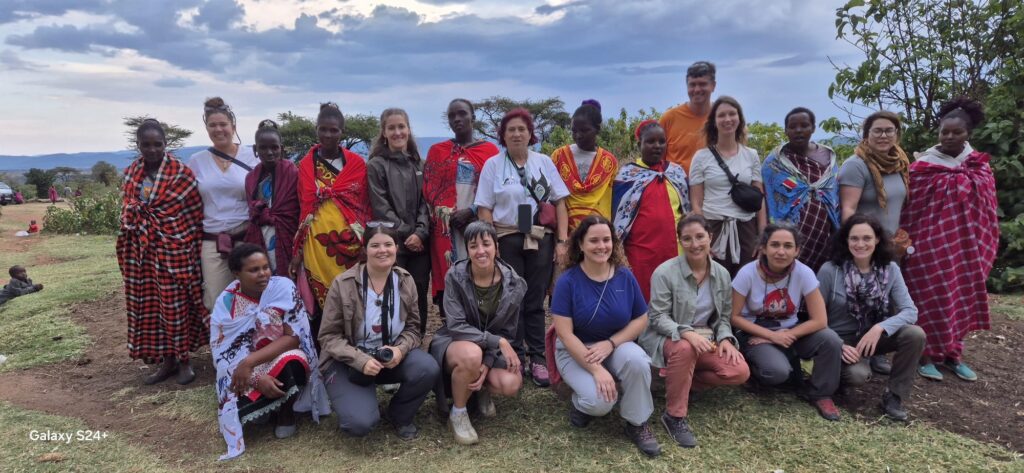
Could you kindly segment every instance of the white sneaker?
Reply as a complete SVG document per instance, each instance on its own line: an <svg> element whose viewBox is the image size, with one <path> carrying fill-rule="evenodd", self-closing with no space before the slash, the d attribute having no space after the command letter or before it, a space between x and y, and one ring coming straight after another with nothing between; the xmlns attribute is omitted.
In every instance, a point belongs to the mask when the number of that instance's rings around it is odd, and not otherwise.
<svg viewBox="0 0 1024 473"><path fill-rule="evenodd" d="M480 415L484 417L496 417L496 408L488 389L482 389L476 394L477 398L477 406Z"/></svg>
<svg viewBox="0 0 1024 473"><path fill-rule="evenodd" d="M454 436L456 443L460 445L472 445L478 443L478 436L471 424L468 412L464 412L449 416L448 424Z"/></svg>

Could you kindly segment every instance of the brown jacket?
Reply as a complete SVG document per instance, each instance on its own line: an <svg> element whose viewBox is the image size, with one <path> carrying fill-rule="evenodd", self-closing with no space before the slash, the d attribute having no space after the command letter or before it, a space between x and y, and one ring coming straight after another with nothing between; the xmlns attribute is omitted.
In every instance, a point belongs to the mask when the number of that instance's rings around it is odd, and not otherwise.
<svg viewBox="0 0 1024 473"><path fill-rule="evenodd" d="M333 281L326 296L323 311L323 318L319 334L320 349L320 370L325 374L333 359L359 371L372 357L356 348L355 337L361 331L364 321L365 307L362 295L366 293L362 285L362 273L366 263L361 263L344 272ZM421 339L416 286L410 273L396 266L399 281L400 319L404 322L405 326L392 345L406 355L413 349L420 347Z"/></svg>

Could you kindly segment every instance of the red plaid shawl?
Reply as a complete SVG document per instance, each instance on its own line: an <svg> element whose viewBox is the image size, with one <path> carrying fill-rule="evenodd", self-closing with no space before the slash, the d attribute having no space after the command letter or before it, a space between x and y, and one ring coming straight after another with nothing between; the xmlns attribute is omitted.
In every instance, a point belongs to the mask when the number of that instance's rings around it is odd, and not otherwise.
<svg viewBox="0 0 1024 473"><path fill-rule="evenodd" d="M910 202L902 209L901 224L912 240L915 251L906 261L903 270L910 293L919 310L919 324L927 334L925 354L934 358L948 355L958 359L961 339L971 331L988 329L990 320L986 281L997 253L999 235L994 178L989 163L990 155L980 152L972 152L961 166L953 168L917 161L910 166Z"/></svg>
<svg viewBox="0 0 1024 473"><path fill-rule="evenodd" d="M139 191L145 175L141 158L133 161L125 172L121 226L116 245L118 261L123 275L128 323L128 346L130 357L156 363L168 355L183 361L189 359L189 353L208 342L208 314L202 303L202 281L200 257L203 212L201 199L192 170L168 154L162 164L148 202L140 200Z"/></svg>

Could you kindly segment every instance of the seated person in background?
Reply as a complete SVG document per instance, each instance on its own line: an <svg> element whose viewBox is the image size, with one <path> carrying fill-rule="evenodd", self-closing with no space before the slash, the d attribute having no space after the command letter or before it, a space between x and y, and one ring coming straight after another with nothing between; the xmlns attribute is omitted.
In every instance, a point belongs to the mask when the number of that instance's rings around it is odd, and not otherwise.
<svg viewBox="0 0 1024 473"><path fill-rule="evenodd" d="M469 259L455 262L446 274L444 297L445 324L435 333L430 346L430 353L443 369L444 375L439 378L435 391L439 410L448 415L447 395L452 395L453 403L448 422L457 443L467 445L478 443L478 437L467 412L467 403L475 391L479 413L487 418L497 415L490 395L515 396L523 384L520 361L512 345L518 325L519 309L526 291L526 283L511 266L497 259L497 236L493 225L480 220L468 225L464 233Z"/></svg>
<svg viewBox="0 0 1024 473"><path fill-rule="evenodd" d="M831 261L825 263L818 273L819 286L826 303L829 327L843 339L840 384L863 385L873 376L868 360L874 355L896 352L887 388L882 395L881 408L885 415L894 420L905 421L908 415L901 402L909 398L918 362L926 341L924 330L916 325L918 311L911 298L898 265L894 260L888 235L876 218L857 213L847 219L834 237Z"/></svg>
<svg viewBox="0 0 1024 473"><path fill-rule="evenodd" d="M211 318L210 345L217 374L216 390L220 408L218 415L220 428L229 450L221 459L233 458L245 452L242 425L266 420L272 412L276 416L275 436L280 439L292 436L296 430L294 411L312 410L313 421L319 421L319 414L327 414L329 408L321 379L316 369L317 357L305 310L290 279L272 275L267 250L249 243L241 243L231 250L227 263L236 279L217 298Z"/></svg>
<svg viewBox="0 0 1024 473"><path fill-rule="evenodd" d="M31 220L30 223L29 227L27 231L30 234L39 232L39 228L37 224L36 220Z"/></svg>
<svg viewBox="0 0 1024 473"><path fill-rule="evenodd" d="M25 268L21 266L16 265L9 268L9 274L11 279L0 293L0 305L4 304L10 299L35 292L43 290L43 284L33 284L32 280L27 277L27 272Z"/></svg>

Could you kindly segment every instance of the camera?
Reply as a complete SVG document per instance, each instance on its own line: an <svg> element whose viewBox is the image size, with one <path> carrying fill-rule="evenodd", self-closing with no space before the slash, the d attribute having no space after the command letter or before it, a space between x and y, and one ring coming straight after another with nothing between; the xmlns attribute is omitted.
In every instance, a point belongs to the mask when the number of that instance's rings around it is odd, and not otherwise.
<svg viewBox="0 0 1024 473"><path fill-rule="evenodd" d="M387 347L384 347L368 349L363 347L357 347L362 351L375 359L379 362L385 364L390 362L394 357L394 353L392 349Z"/></svg>

